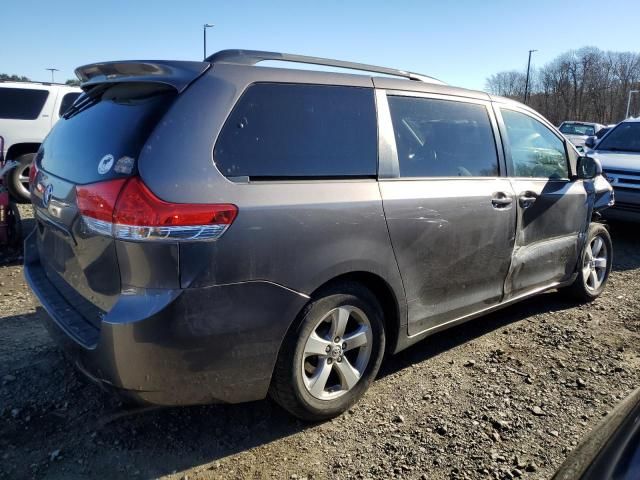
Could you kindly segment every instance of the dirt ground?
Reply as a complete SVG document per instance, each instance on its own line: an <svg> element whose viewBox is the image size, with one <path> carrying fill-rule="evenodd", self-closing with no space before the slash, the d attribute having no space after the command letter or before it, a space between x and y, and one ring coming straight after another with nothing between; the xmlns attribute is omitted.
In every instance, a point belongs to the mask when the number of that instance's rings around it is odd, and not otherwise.
<svg viewBox="0 0 640 480"><path fill-rule="evenodd" d="M585 434L589 432L612 407L640 384L640 249L636 227L615 224L611 228L614 241L614 269L606 293L591 305L576 305L551 292L430 338L386 361L378 378L364 398L348 413L327 423L311 425L293 419L268 400L247 404L130 411L86 380L68 363L49 338L40 322L44 314L25 284L19 257L0 264L0 478L131 478L212 479L261 478L309 479L336 478L549 478Z"/></svg>

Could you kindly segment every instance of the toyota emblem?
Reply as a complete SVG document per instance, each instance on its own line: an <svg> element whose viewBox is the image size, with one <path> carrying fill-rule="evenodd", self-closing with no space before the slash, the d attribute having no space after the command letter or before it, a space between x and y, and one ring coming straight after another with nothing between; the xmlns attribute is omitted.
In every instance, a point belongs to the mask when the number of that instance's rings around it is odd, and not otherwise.
<svg viewBox="0 0 640 480"><path fill-rule="evenodd" d="M43 199L42 199L44 207L48 207L52 194L53 189L53 185L49 184L45 189L43 195Z"/></svg>

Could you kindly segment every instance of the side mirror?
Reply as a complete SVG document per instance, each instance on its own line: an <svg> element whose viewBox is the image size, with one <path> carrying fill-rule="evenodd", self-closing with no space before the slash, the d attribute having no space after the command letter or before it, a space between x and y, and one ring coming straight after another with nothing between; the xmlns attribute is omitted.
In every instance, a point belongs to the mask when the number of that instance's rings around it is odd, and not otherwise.
<svg viewBox="0 0 640 480"><path fill-rule="evenodd" d="M585 141L585 146L589 148L594 148L597 142L597 138L594 136L589 136Z"/></svg>
<svg viewBox="0 0 640 480"><path fill-rule="evenodd" d="M588 156L582 156L578 158L577 165L577 174L578 178L583 179L592 179L603 174L602 166L599 160Z"/></svg>

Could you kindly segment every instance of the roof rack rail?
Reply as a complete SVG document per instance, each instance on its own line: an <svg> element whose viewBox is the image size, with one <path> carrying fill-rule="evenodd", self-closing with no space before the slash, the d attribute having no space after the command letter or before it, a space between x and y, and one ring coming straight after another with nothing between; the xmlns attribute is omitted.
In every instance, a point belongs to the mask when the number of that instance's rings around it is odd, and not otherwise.
<svg viewBox="0 0 640 480"><path fill-rule="evenodd" d="M405 78L412 80L434 83L445 85L445 83L433 77L407 71L396 69L359 63L325 58L283 53L265 51L245 50L222 50L206 58L206 61L213 63L223 63L241 65L255 65L260 62L265 61L282 61L287 62L311 64L370 72Z"/></svg>

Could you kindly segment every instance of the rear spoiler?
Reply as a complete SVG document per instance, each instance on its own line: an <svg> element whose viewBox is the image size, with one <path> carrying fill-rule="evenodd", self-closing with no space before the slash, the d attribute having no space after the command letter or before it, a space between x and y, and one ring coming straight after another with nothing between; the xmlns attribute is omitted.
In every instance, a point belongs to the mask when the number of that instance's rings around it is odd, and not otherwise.
<svg viewBox="0 0 640 480"><path fill-rule="evenodd" d="M96 84L130 82L144 82L159 83L171 86L181 93L195 80L212 66L207 62L181 61L166 61L144 60L142 61L120 61L96 63L78 67L75 71L76 75L81 82L81 87L85 92Z"/></svg>

